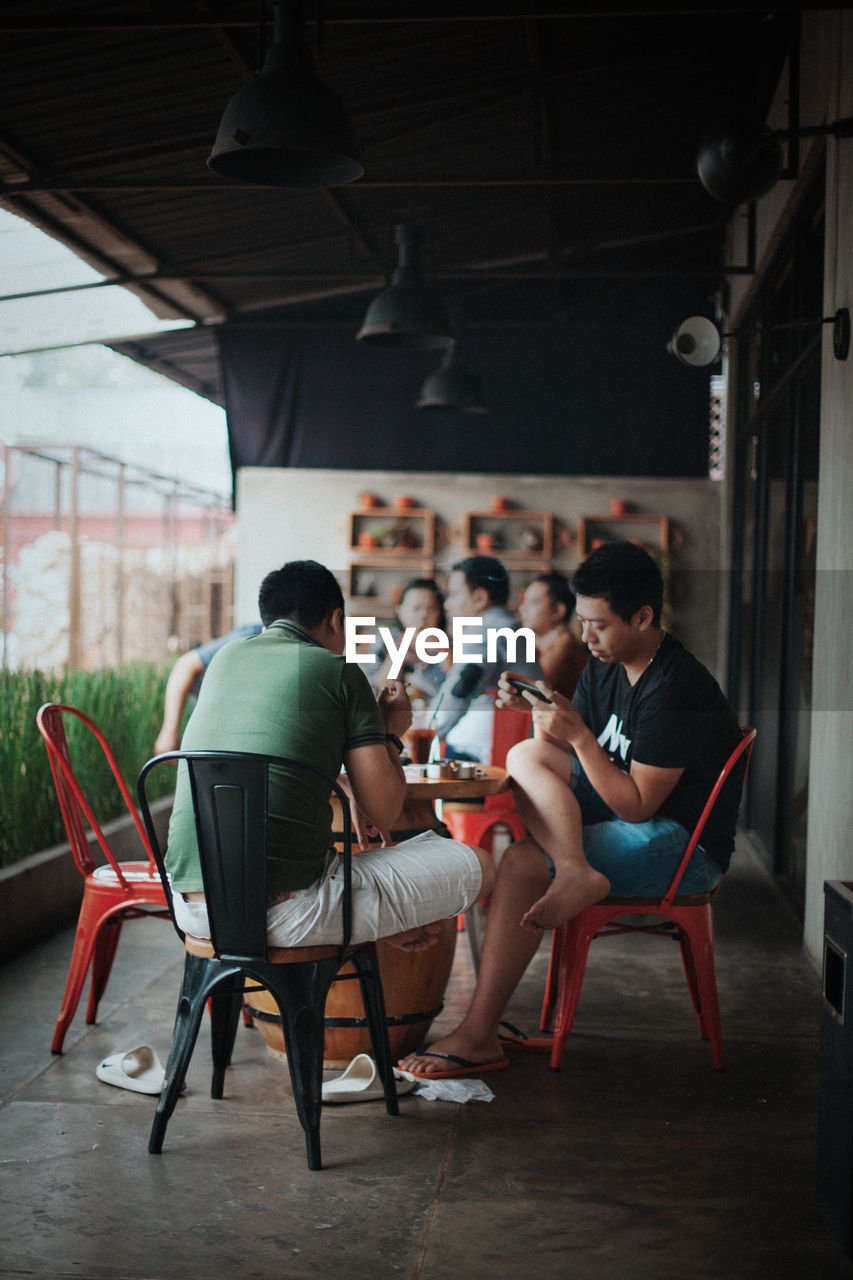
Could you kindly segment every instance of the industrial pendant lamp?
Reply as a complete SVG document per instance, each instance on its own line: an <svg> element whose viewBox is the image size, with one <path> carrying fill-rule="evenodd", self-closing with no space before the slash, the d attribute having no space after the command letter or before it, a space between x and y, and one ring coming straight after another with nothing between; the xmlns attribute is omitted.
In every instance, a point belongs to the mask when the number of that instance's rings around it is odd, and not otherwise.
<svg viewBox="0 0 853 1280"><path fill-rule="evenodd" d="M395 241L399 248L398 262L390 286L377 295L369 307L356 339L373 345L403 348L439 348L451 345L455 339L454 331L441 301L425 283L418 266L418 246L423 239L421 229L408 223L395 226Z"/></svg>
<svg viewBox="0 0 853 1280"><path fill-rule="evenodd" d="M352 182L365 172L355 155L352 131L345 107L337 95L316 77L312 56L305 43L301 0L290 0L286 3L274 3L274 42L267 52L261 74L232 98L226 107L207 166L217 174L238 181L277 186L327 187Z"/></svg>
<svg viewBox="0 0 853 1280"><path fill-rule="evenodd" d="M444 351L439 368L425 379L415 407L429 410L450 409L473 414L484 414L489 412L488 406L484 403L479 380L472 370L458 356L458 347L456 342Z"/></svg>

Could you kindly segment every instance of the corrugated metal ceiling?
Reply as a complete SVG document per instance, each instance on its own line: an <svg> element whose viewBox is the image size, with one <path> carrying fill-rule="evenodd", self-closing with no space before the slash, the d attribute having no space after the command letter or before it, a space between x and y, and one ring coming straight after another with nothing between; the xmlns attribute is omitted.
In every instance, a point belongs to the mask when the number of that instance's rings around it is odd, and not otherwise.
<svg viewBox="0 0 853 1280"><path fill-rule="evenodd" d="M221 403L214 325L275 316L285 324L309 314L330 323L351 323L393 266L392 228L396 221L416 221L427 229L426 269L465 323L602 324L613 300L631 290L655 291L674 278L694 284L698 308L722 283L722 229L729 211L709 199L694 175L698 139L722 113L766 110L798 10L723 9L590 12L565 6L325 0L318 30L315 5L307 4L309 42L321 31L318 70L349 105L366 173L359 182L330 190L286 190L230 184L209 172L205 164L224 105L258 63L257 0L113 0L6 0L0 12L0 200L63 239L112 278L128 281L160 316L188 316L204 327L121 347Z"/></svg>

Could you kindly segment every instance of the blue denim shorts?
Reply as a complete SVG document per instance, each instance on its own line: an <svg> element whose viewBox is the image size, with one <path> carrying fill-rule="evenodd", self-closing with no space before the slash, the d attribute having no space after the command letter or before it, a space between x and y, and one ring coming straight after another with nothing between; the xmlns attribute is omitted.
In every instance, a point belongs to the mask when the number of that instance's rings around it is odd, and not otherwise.
<svg viewBox="0 0 853 1280"><path fill-rule="evenodd" d="M584 851L589 864L609 879L613 896L661 897L668 887L689 841L689 834L685 827L670 817L656 817L641 823L628 823L617 818L593 789L576 759L573 764L572 787L580 806L584 828ZM688 864L678 890L681 895L707 892L716 887L722 875L722 868L698 845Z"/></svg>

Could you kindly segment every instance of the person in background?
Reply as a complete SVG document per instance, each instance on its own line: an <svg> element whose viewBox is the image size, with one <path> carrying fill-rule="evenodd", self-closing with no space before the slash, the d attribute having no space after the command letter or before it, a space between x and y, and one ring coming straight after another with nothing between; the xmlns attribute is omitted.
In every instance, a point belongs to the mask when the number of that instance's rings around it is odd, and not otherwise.
<svg viewBox="0 0 853 1280"><path fill-rule="evenodd" d="M559 572L554 571L541 574L532 580L525 590L518 612L521 624L533 630L536 636L537 656L547 682L563 696L569 699L573 696L578 679L589 659L589 653L585 645L576 637L570 625L575 608L575 599L568 578Z"/></svg>
<svg viewBox="0 0 853 1280"><path fill-rule="evenodd" d="M494 703L491 691L496 689L501 672L511 665L513 670L534 680L542 678L542 670L538 663L514 658L508 662L507 635L497 635L494 661L487 661L486 634L489 629L511 632L518 631L518 621L508 609L509 581L505 566L493 557L478 555L461 561L453 566L448 582L445 607L450 617L480 617L483 625L483 661L452 664L431 706L432 713L436 716L438 737L445 740L446 759L462 759L489 763L490 757ZM518 645L518 653L523 656L526 651L523 638Z"/></svg>
<svg viewBox="0 0 853 1280"><path fill-rule="evenodd" d="M167 680L165 691L163 720L154 744L155 754L160 754L179 748L182 720L188 698L197 696L204 675L211 661L221 648L230 642L258 635L262 629L262 625L258 623L238 627L223 635L184 653L176 661Z"/></svg>
<svg viewBox="0 0 853 1280"><path fill-rule="evenodd" d="M447 629L442 594L434 580L426 578L415 578L406 583L396 610L396 615L399 625L393 629L395 645L408 627L416 627L416 632L397 678L402 680L408 685L411 699L431 699L442 683L451 662L429 664L421 662L416 655L414 645L418 633L427 628ZM374 688L381 688L388 676L391 659L384 644L379 639L376 654L379 665L367 673Z"/></svg>

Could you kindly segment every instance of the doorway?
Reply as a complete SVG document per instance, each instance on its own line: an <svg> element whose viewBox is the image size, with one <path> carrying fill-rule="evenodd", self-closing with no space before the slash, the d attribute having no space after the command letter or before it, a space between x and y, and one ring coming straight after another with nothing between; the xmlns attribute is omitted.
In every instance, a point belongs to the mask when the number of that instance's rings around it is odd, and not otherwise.
<svg viewBox="0 0 853 1280"><path fill-rule="evenodd" d="M816 322L822 315L824 235L823 180L819 179L796 219L739 331L737 341L735 478L728 694L743 723L755 724L758 734L742 816L760 854L801 916L804 905L808 771L811 712L822 329Z"/></svg>

